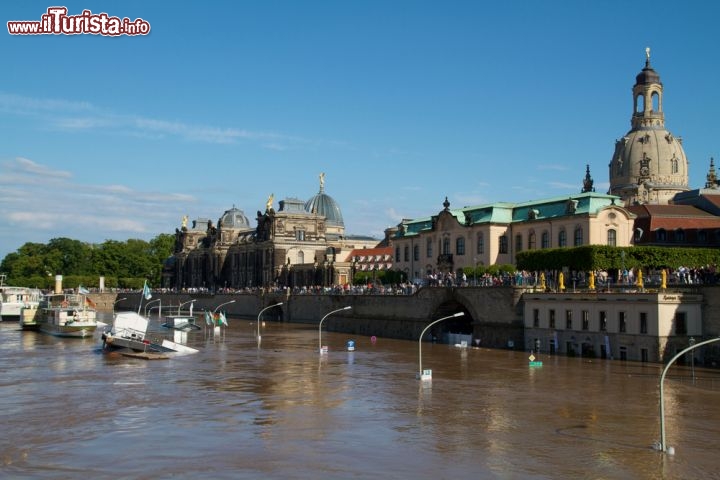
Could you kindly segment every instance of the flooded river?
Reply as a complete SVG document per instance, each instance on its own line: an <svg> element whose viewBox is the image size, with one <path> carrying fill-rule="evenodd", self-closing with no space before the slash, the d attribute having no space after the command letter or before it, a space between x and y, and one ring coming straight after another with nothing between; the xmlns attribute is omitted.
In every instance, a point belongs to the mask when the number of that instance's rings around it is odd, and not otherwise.
<svg viewBox="0 0 720 480"><path fill-rule="evenodd" d="M258 347L255 322L232 319L221 337L202 331L188 333L188 344L200 350L197 354L162 360L144 360L102 351L100 338L64 339L20 330L15 322L0 322L0 429L0 477L16 479L130 479L151 478L256 479L260 478L447 479L665 479L720 478L720 372L695 368L695 384L688 366L672 370L665 387L667 443L675 448L675 456L658 453L651 445L660 439L658 365L542 356L543 367L528 367L528 353L423 343L422 368L432 369L433 382L424 384L415 379L419 366L418 343L323 332L323 343L329 347L328 355L318 355L318 326L268 322L262 329L262 344ZM169 335L155 318L152 328L156 336ZM357 350L348 353L345 342L353 338Z"/></svg>

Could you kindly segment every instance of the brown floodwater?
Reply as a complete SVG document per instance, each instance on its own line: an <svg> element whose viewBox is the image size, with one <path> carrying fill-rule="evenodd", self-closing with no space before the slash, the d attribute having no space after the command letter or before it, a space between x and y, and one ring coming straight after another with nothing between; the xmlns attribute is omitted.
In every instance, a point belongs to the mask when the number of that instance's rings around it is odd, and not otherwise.
<svg viewBox="0 0 720 480"><path fill-rule="evenodd" d="M329 347L328 355L318 355L318 326L266 322L258 348L255 322L233 318L221 337L202 331L188 333L187 340L199 353L165 360L144 360L102 351L100 338L66 339L20 330L15 322L0 322L0 429L0 478L91 479L189 478L234 479L281 478L304 479L336 478L529 479L665 479L720 478L720 372L695 368L695 383L689 367L673 369L665 383L667 443L676 449L673 457L651 448L660 439L658 365L540 355L543 367L528 367L528 353L423 343L423 368L432 369L432 383L418 382L419 343L323 332L323 343ZM152 327L155 336L171 336L155 318ZM348 353L345 342L353 338L357 350Z"/></svg>

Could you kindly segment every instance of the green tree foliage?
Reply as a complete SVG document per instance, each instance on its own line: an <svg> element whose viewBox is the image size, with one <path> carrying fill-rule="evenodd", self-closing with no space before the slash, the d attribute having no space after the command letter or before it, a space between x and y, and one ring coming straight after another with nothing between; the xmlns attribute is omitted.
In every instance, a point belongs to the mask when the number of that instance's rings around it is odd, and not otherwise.
<svg viewBox="0 0 720 480"><path fill-rule="evenodd" d="M518 269L530 271L557 270L564 268L581 271L621 269L619 268L648 268L655 269L668 268L675 269L681 266L692 267L700 267L720 264L720 249L662 247L648 246L626 247L616 247L594 245L571 248L562 248L522 251L516 257Z"/></svg>
<svg viewBox="0 0 720 480"><path fill-rule="evenodd" d="M131 239L124 242L108 240L101 244L91 244L67 238L53 238L46 244L27 242L15 252L8 254L0 263L0 272L7 274L7 284L45 288L51 288L54 284L54 275L62 274L64 286L73 288L79 285L97 288L100 276L105 276L105 287L121 287L138 288L142 286L146 278L151 285L160 285L163 262L172 254L174 243L174 236L169 234L161 234L148 242L136 239Z"/></svg>

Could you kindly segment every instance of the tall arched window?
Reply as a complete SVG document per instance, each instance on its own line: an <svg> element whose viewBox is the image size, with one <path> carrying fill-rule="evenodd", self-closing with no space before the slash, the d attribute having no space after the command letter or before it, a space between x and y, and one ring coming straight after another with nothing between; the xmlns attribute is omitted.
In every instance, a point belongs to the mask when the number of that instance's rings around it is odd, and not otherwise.
<svg viewBox="0 0 720 480"><path fill-rule="evenodd" d="M679 243L684 243L685 241L685 233L683 229L679 228L674 232L675 236L675 241Z"/></svg>
<svg viewBox="0 0 720 480"><path fill-rule="evenodd" d="M298 264L304 264L305 262L304 257L304 253L303 251L299 251L298 254L297 259L298 257Z"/></svg>
<svg viewBox="0 0 720 480"><path fill-rule="evenodd" d="M508 252L508 239L507 235L502 235L499 237L498 246L498 252L501 254L507 254Z"/></svg>
<svg viewBox="0 0 720 480"><path fill-rule="evenodd" d="M613 247L617 246L617 234L616 230L610 228L607 232L607 245Z"/></svg>
<svg viewBox="0 0 720 480"><path fill-rule="evenodd" d="M482 232L479 232L477 238L477 244L476 253L479 254L484 254L484 236Z"/></svg>
<svg viewBox="0 0 720 480"><path fill-rule="evenodd" d="M458 237L456 240L456 254L459 255L464 255L465 253L465 241L464 237Z"/></svg>
<svg viewBox="0 0 720 480"><path fill-rule="evenodd" d="M431 258L433 254L433 250L432 239L428 238L427 240L426 247L426 254L427 258Z"/></svg>
<svg viewBox="0 0 720 480"><path fill-rule="evenodd" d="M442 254L446 255L451 253L450 244L450 238L446 236L446 237L443 238L442 247Z"/></svg>
<svg viewBox="0 0 720 480"><path fill-rule="evenodd" d="M574 246L582 246L583 244L583 231L581 226L577 226L575 229L574 234Z"/></svg>
<svg viewBox="0 0 720 480"><path fill-rule="evenodd" d="M530 230L529 234L528 235L528 250L531 250L536 248L536 235L534 230Z"/></svg>
<svg viewBox="0 0 720 480"><path fill-rule="evenodd" d="M420 249L419 245L414 245L413 250L413 260L415 261L419 261L420 259Z"/></svg>
<svg viewBox="0 0 720 480"><path fill-rule="evenodd" d="M558 246L561 247L566 247L567 245L567 234L564 228L559 231L558 236Z"/></svg>
<svg viewBox="0 0 720 480"><path fill-rule="evenodd" d="M548 231L543 231L541 237L541 248L544 249L550 248L550 244L549 235Z"/></svg>
<svg viewBox="0 0 720 480"><path fill-rule="evenodd" d="M406 245L404 248L404 261L406 261L406 262L410 260L409 253L409 246Z"/></svg>
<svg viewBox="0 0 720 480"><path fill-rule="evenodd" d="M667 241L667 234L665 229L661 228L657 229L655 233L656 237L656 241L660 242L664 242Z"/></svg>
<svg viewBox="0 0 720 480"><path fill-rule="evenodd" d="M521 234L517 234L515 238L515 252L517 253L521 251L522 251L522 246L523 242L522 241L522 236Z"/></svg>
<svg viewBox="0 0 720 480"><path fill-rule="evenodd" d="M396 262L400 262L401 260L401 251L399 245L395 250L395 260Z"/></svg>

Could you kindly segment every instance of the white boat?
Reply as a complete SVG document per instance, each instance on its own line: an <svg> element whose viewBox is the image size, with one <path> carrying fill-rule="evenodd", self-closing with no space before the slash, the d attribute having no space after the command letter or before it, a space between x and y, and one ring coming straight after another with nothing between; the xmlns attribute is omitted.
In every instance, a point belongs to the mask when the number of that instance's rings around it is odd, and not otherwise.
<svg viewBox="0 0 720 480"><path fill-rule="evenodd" d="M166 339L159 343L150 339L147 334L149 319L135 312L122 312L115 315L112 328L102 334L103 345L103 349L107 350L118 349L128 349L135 352L154 353L175 353L184 354L197 352L197 350Z"/></svg>
<svg viewBox="0 0 720 480"><path fill-rule="evenodd" d="M33 317L36 328L45 333L57 336L68 337L83 337L92 336L98 327L97 315L93 302L84 294L53 294L44 296L36 313ZM23 314L23 321L30 321L28 313L28 320ZM23 325L25 329L31 325Z"/></svg>
<svg viewBox="0 0 720 480"><path fill-rule="evenodd" d="M21 310L28 307L37 307L42 297L42 293L39 289L24 287L20 287L4 285L5 275L0 275L0 320L4 321L11 320L20 320Z"/></svg>

